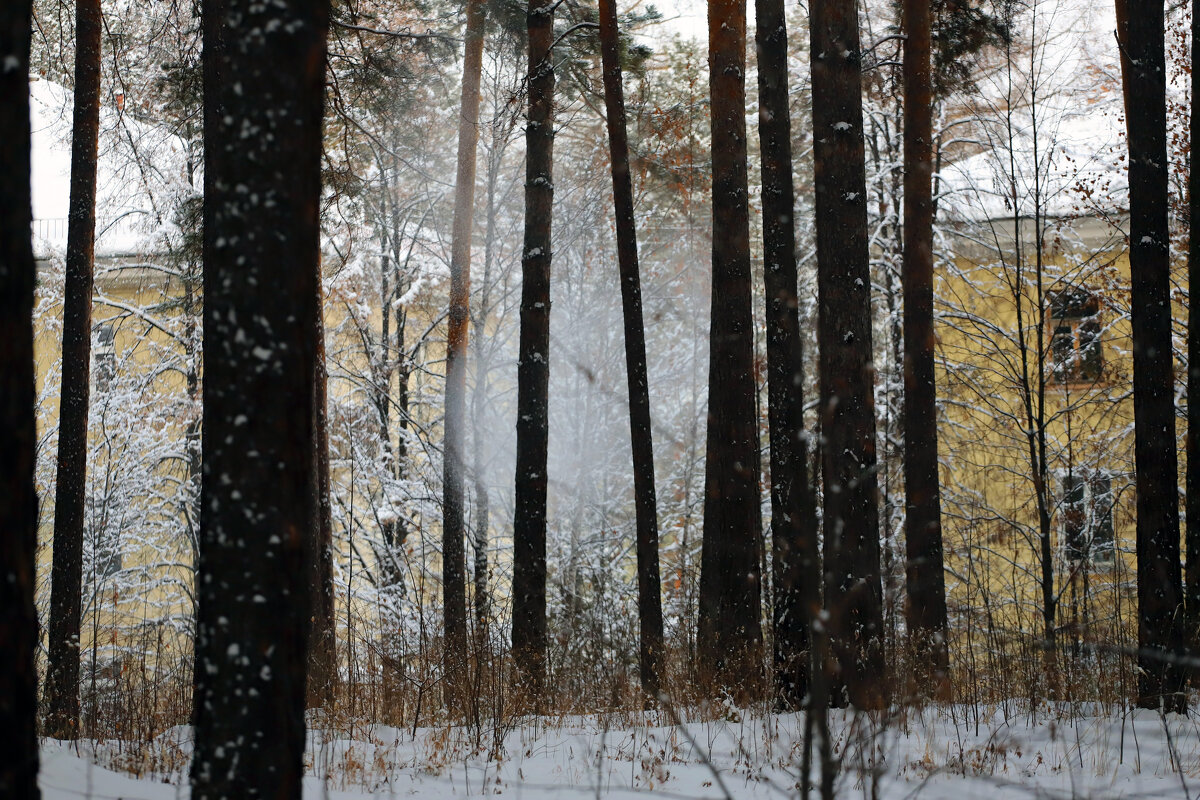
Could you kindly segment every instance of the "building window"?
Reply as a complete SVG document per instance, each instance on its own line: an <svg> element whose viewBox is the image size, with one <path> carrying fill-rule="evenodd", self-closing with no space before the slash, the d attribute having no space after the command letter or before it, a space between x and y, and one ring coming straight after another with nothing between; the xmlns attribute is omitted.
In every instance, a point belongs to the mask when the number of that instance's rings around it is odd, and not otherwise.
<svg viewBox="0 0 1200 800"><path fill-rule="evenodd" d="M1088 561L1106 563L1113 561L1115 548L1112 477L1109 472L1102 470L1073 470L1060 474L1062 497L1060 516L1063 546L1067 559L1073 563Z"/></svg>
<svg viewBox="0 0 1200 800"><path fill-rule="evenodd" d="M96 328L96 341L93 350L93 364L94 384L97 391L106 391L110 386L116 373L115 327L110 323L101 323Z"/></svg>
<svg viewBox="0 0 1200 800"><path fill-rule="evenodd" d="M1048 322L1050 345L1053 368L1053 380L1058 383L1096 382L1101 376L1103 365L1099 298L1087 288L1076 287L1049 293L1050 315Z"/></svg>

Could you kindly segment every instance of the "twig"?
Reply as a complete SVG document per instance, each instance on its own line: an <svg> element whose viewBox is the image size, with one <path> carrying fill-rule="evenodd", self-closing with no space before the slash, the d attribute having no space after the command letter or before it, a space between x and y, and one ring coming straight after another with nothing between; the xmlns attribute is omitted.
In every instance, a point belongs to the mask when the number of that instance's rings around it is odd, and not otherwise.
<svg viewBox="0 0 1200 800"><path fill-rule="evenodd" d="M338 20L333 20L332 24L343 29L357 31L399 39L427 40L431 39L453 44L460 44L461 40L457 38L443 34L434 32L416 33L409 31L399 31L375 28L352 23L343 22Z"/></svg>
<svg viewBox="0 0 1200 800"><path fill-rule="evenodd" d="M554 41L547 50L551 51L565 38L572 33L579 29L590 28L598 29L600 27L598 23L590 22L579 22L563 31Z"/></svg>
<svg viewBox="0 0 1200 800"><path fill-rule="evenodd" d="M725 799L726 800L734 800L719 771L711 761L706 751L701 748L683 724L675 709L673 704L668 701L664 694L661 699L671 719L673 724L682 734L692 748L699 756L702 762L712 774Z"/></svg>

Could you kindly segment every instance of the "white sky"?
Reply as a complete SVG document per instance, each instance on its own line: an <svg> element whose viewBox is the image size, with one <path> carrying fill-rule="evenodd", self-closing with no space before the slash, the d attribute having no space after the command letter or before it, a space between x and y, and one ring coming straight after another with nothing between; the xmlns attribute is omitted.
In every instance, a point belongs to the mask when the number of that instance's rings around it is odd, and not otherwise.
<svg viewBox="0 0 1200 800"><path fill-rule="evenodd" d="M707 0L648 0L648 4L652 4L662 13L664 20L661 26L665 35L677 33L689 38L696 38L703 46L707 41Z"/></svg>

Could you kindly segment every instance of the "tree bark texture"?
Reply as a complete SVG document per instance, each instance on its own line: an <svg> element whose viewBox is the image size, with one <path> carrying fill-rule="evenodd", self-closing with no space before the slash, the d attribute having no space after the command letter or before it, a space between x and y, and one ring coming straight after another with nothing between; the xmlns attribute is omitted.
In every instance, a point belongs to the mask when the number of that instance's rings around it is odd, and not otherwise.
<svg viewBox="0 0 1200 800"><path fill-rule="evenodd" d="M333 584L333 540L328 425L328 378L324 337L324 296L319 263L315 283L316 291L315 337L316 355L314 366L313 401L314 446L316 451L314 460L317 515L313 529L314 536L309 563L310 587L312 606L307 679L308 707L323 707L332 702L338 679L335 621L335 600Z"/></svg>
<svg viewBox="0 0 1200 800"><path fill-rule="evenodd" d="M484 28L486 9L485 0L468 0L458 136L457 168L450 268L451 277L447 347L444 435L443 540L442 544L445 642L443 669L450 702L456 704L467 672L467 649L464 486L465 482L464 433L466 425L466 382L471 256Z"/></svg>
<svg viewBox="0 0 1200 800"><path fill-rule="evenodd" d="M1186 511L1185 644L1192 658L1200 658L1200 164L1193 162L1188 183L1190 230L1188 253L1188 287L1197 287L1197 300L1189 302L1188 330L1187 425L1186 447L1187 469L1185 481ZM1200 3L1192 2L1192 64L1197 66L1191 70L1192 120L1200 123L1197 102L1200 98ZM1200 124L1192 124L1190 128L1190 153L1200 154ZM1200 684L1200 670L1192 668L1192 685Z"/></svg>
<svg viewBox="0 0 1200 800"><path fill-rule="evenodd" d="M902 267L904 367L904 459L906 502L906 583L908 593L906 615L916 690L922 693L943 695L948 669L946 606L938 460L933 283L934 276L932 176L933 158L931 48L931 17L929 0L905 0L903 7L904 52L903 71L904 97L904 214Z"/></svg>
<svg viewBox="0 0 1200 800"><path fill-rule="evenodd" d="M1138 705L1182 712L1186 710L1184 687L1185 670L1173 660L1182 653L1183 594L1179 563L1180 551L1171 331L1164 27L1163 0L1129 0L1118 4L1119 25L1125 32L1121 60L1126 92L1129 153L1130 250L1137 512L1136 528L1139 666Z"/></svg>
<svg viewBox="0 0 1200 800"><path fill-rule="evenodd" d="M799 328L790 115L787 72L787 35L783 0L756 0L756 25L763 218L764 282L766 304L769 437L770 441L771 505L773 668L775 699L780 707L798 709L808 689L809 639L812 616L819 610L820 596L819 585L805 577L815 574L818 555L815 501L809 481L807 442L803 428L803 343Z"/></svg>
<svg viewBox="0 0 1200 800"><path fill-rule="evenodd" d="M62 373L56 483L46 693L47 712L45 732L52 737L74 739L79 733L79 690L81 593L87 462L87 435L90 392L90 354L96 208L96 172L99 124L102 18L100 0L76 0L76 41L70 191L63 316Z"/></svg>
<svg viewBox="0 0 1200 800"><path fill-rule="evenodd" d="M525 224L522 260L522 289L520 313L515 488L512 647L514 661L529 699L537 701L543 691L547 637L546 620L546 534L551 236L553 196L553 108L555 81L551 50L553 42L553 3L549 0L530 0L527 13L529 106L526 133Z"/></svg>
<svg viewBox="0 0 1200 800"><path fill-rule="evenodd" d="M879 708L886 702L887 686L882 639L882 591L880 565L869 269L866 215L860 43L855 0L813 0L810 26L811 42L819 310L818 315L819 374L824 496L825 602L829 617L831 655L837 665L830 701L840 704L843 684L847 699L858 708Z"/></svg>
<svg viewBox="0 0 1200 800"><path fill-rule="evenodd" d="M0 797L37 799L39 760L36 722L37 709L35 653L38 637L38 620L34 603L38 512L35 485L36 432L33 315L36 269L31 243L31 139L28 83L32 2L15 0L0 5L0 64L7 65L0 72L0 516L4 529L0 539L0 610L0 706Z"/></svg>
<svg viewBox="0 0 1200 800"><path fill-rule="evenodd" d="M710 0L708 8L712 149L713 244L709 379L704 517L698 628L698 657L701 680L742 699L755 698L762 689L762 652L760 566L761 515L759 508L759 449L754 369L745 100L746 0Z"/></svg>
<svg viewBox="0 0 1200 800"><path fill-rule="evenodd" d="M662 656L664 652L656 493L647 361L632 187L616 6L615 0L599 0L600 38L613 185L618 261L622 298L634 483L640 636L639 661L641 687L646 696L657 700L661 687Z"/></svg>
<svg viewBox="0 0 1200 800"><path fill-rule="evenodd" d="M231 797L300 798L305 740L304 717L308 645L312 610L309 564L319 510L313 489L316 468L314 384L318 351L319 207L326 41L329 8L327 0L297 0L288 4L264 4L251 0L207 0L203 10L205 102L204 311L203 452L194 705L195 745L191 774L192 797L201 800Z"/></svg>

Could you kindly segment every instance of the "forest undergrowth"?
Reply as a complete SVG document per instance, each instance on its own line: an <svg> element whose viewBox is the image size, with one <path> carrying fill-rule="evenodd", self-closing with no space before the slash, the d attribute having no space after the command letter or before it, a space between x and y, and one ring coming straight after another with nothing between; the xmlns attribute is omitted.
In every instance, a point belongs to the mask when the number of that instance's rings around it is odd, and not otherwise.
<svg viewBox="0 0 1200 800"><path fill-rule="evenodd" d="M548 693L538 703L519 693L508 655L496 648L474 649L466 694L458 708L448 708L442 696L440 651L432 641L423 656L387 657L385 647L366 647L323 707L309 709L305 774L330 791L403 793L433 786L459 794L502 793L509 788L588 787L589 792L660 791L688 796L741 797L748 792L793 796L804 789L803 765L809 764L812 793L819 784L819 750L803 711L779 711L766 699L740 705L727 698L713 702L690 673L686 650L676 649L668 660L666 690L657 703L644 700L633 672L574 663L562 653L551 667ZM1126 783L1169 778L1183 797L1200 788L1200 725L1195 718L1133 708L1131 656L1118 650L1067 646L1052 654L1033 639L1014 636L994 639L987 659L956 658L946 698L934 701L894 691L887 710L869 713L837 708L829 712L830 755L837 772L837 796L912 796L953 779L970 779L997 791L1061 784L1074 796L1102 795ZM86 739L45 747L69 752L99 767L157 783L186 785L192 747L189 657L178 652L173 667L163 652L151 664L131 665L84 688ZM892 651L894 686L902 686L910 669L901 654Z"/></svg>

